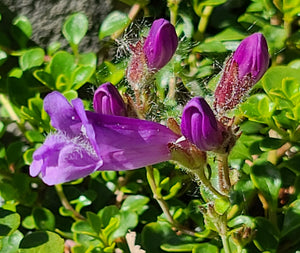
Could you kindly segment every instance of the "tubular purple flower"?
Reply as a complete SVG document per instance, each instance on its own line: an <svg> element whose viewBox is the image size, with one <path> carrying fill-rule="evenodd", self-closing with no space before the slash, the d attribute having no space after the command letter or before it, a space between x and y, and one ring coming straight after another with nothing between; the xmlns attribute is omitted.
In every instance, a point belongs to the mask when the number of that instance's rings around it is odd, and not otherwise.
<svg viewBox="0 0 300 253"><path fill-rule="evenodd" d="M232 109L239 104L247 93L260 79L264 74L268 68L269 62L268 46L264 36L260 33L255 33L242 41L233 55L225 64L225 67L219 83L215 91L215 99L214 106L218 112L223 112Z"/></svg>
<svg viewBox="0 0 300 253"><path fill-rule="evenodd" d="M179 137L166 127L157 123L148 121L118 116L100 114L95 112L85 111L81 99L72 100L72 106L63 95L58 92L52 92L44 98L44 109L50 116L52 126L58 130L56 133L48 135L43 145L34 152L33 157L33 161L30 167L30 176L36 176L40 174L42 179L46 184L51 185L57 184L84 177L98 170L128 170L140 168L149 165L169 160L172 157L168 148L168 144L176 141Z"/></svg>
<svg viewBox="0 0 300 253"><path fill-rule="evenodd" d="M216 150L222 145L223 139L222 133L223 131L216 119L213 112L205 100L201 97L193 97L187 104L184 108L182 116L181 127L182 134L191 142L197 146L200 150L205 151Z"/></svg>
<svg viewBox="0 0 300 253"><path fill-rule="evenodd" d="M108 82L103 84L95 91L93 101L93 105L94 109L97 113L109 115L122 116L127 116L125 103L124 102L116 87L110 83Z"/></svg>
<svg viewBox="0 0 300 253"><path fill-rule="evenodd" d="M155 70L159 70L169 62L176 50L178 43L178 38L174 26L168 21L164 19L159 19L154 21L147 37L144 44L143 50L147 60L147 64L149 69Z"/></svg>

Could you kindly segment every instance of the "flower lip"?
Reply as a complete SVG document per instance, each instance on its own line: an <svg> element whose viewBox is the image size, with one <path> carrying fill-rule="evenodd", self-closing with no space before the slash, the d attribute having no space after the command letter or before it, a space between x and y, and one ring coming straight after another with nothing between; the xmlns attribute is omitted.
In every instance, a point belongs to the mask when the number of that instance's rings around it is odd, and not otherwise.
<svg viewBox="0 0 300 253"><path fill-rule="evenodd" d="M155 70L159 70L169 62L175 52L178 45L178 38L174 26L168 21L162 18L161 19L155 20L152 25L144 44L143 50L147 60L147 64L150 69Z"/></svg>
<svg viewBox="0 0 300 253"><path fill-rule="evenodd" d="M220 147L223 141L222 130L219 125L215 117L213 112L205 100L201 97L193 97L187 104L184 108L182 116L182 120L181 125L182 134L190 141L203 151L207 151L216 149Z"/></svg>

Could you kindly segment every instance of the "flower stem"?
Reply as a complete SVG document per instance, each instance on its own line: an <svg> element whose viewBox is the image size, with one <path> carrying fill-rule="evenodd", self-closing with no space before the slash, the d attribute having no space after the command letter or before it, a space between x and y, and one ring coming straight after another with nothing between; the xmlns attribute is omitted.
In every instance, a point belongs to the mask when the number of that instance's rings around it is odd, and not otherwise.
<svg viewBox="0 0 300 253"><path fill-rule="evenodd" d="M204 170L204 166L200 165L197 169L191 171L197 175L201 182L206 187L214 194L218 197L222 198L227 200L229 198L225 195L224 195L218 191L218 190L214 188L209 180L206 176Z"/></svg>
<svg viewBox="0 0 300 253"><path fill-rule="evenodd" d="M229 173L228 158L229 153L224 153L226 154L218 154L218 165L219 183L220 189L226 193L228 193L230 189L231 186Z"/></svg>
<svg viewBox="0 0 300 253"><path fill-rule="evenodd" d="M198 35L202 41L204 34L208 24L210 15L211 15L214 7L212 6L206 6L203 10L202 15L201 13L201 18L198 25Z"/></svg>
<svg viewBox="0 0 300 253"><path fill-rule="evenodd" d="M175 26L177 21L178 10L179 4L181 0L168 0L168 6L170 10L170 20L171 24Z"/></svg>
<svg viewBox="0 0 300 253"><path fill-rule="evenodd" d="M20 123L20 119L14 110L6 96L2 94L0 94L0 101L3 106L6 110L8 114L9 114L11 119L17 123Z"/></svg>
<svg viewBox="0 0 300 253"><path fill-rule="evenodd" d="M222 242L224 250L225 253L231 253L231 251L229 243L229 239L227 235L221 235Z"/></svg>
<svg viewBox="0 0 300 253"><path fill-rule="evenodd" d="M154 198L158 203L166 217L169 223L171 224L177 229L181 232L192 236L195 236L195 232L183 227L182 227L179 225L177 223L173 218L170 212L168 205L159 192L158 194L157 187L154 177L154 171L152 166L146 166L147 178L150 187Z"/></svg>
<svg viewBox="0 0 300 253"><path fill-rule="evenodd" d="M84 220L85 220L85 217L83 216L74 209L70 204L63 191L63 188L61 184L57 184L59 185L55 185L55 188L58 195L62 204L65 208L73 213L75 219Z"/></svg>

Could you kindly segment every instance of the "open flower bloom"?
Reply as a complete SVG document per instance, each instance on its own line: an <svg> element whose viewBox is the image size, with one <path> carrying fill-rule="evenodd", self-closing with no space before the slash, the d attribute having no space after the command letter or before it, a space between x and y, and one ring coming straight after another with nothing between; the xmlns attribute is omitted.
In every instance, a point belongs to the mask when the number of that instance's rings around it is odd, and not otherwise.
<svg viewBox="0 0 300 253"><path fill-rule="evenodd" d="M94 109L97 113L109 115L122 116L127 116L125 103L124 102L116 87L112 84L108 82L101 85L95 92L93 101Z"/></svg>
<svg viewBox="0 0 300 253"><path fill-rule="evenodd" d="M44 98L44 108L51 118L51 123L58 131L48 136L43 145L34 152L33 157L33 161L30 167L30 175L33 176L41 175L42 180L48 185L52 185L65 182L84 177L97 170L128 170L140 168L149 165L169 160L171 156L167 145L175 141L179 137L166 127L157 123L148 121L118 116L106 115L84 110L82 101L79 99L72 100L72 106L63 95L58 92L52 92Z"/></svg>
<svg viewBox="0 0 300 253"><path fill-rule="evenodd" d="M264 36L260 33L255 33L242 41L232 56L227 61L220 81L215 91L215 100L214 105L217 111L220 112L232 109L242 101L242 99L253 86L256 82L257 83L264 74L268 68L269 62L268 46Z"/></svg>
<svg viewBox="0 0 300 253"><path fill-rule="evenodd" d="M215 117L213 112L205 100L201 97L194 97L186 105L183 110L181 125L181 130L183 135L191 142L197 146L200 150L204 151L208 151L212 150L217 149L222 145L223 139L222 133L223 131L222 127L220 126Z"/></svg>
<svg viewBox="0 0 300 253"><path fill-rule="evenodd" d="M149 69L155 70L159 70L169 62L176 50L178 43L178 38L174 26L168 21L164 19L159 19L154 21L147 37L144 44L143 50L147 60L147 64Z"/></svg>

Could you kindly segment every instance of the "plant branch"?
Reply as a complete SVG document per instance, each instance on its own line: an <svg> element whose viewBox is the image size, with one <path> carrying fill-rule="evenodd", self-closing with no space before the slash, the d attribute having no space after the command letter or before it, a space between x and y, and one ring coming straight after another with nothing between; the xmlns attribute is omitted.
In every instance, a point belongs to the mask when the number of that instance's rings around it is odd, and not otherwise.
<svg viewBox="0 0 300 253"><path fill-rule="evenodd" d="M68 210L72 212L75 218L75 219L84 220L85 220L85 217L83 216L74 209L70 204L63 191L63 188L61 184L57 184L59 185L55 185L55 188L58 195L63 206Z"/></svg>
<svg viewBox="0 0 300 253"><path fill-rule="evenodd" d="M195 236L195 232L183 227L182 227L179 225L177 223L173 218L170 212L168 205L159 192L158 194L157 187L154 177L154 171L152 166L146 166L147 178L150 187L153 194L153 197L158 203L166 217L169 223L171 224L177 229L181 232L188 235Z"/></svg>

